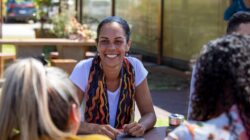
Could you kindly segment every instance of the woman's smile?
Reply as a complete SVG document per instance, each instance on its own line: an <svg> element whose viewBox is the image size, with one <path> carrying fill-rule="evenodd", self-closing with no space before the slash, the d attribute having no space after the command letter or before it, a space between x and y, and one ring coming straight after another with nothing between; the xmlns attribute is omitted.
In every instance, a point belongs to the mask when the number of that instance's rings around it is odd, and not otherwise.
<svg viewBox="0 0 250 140"><path fill-rule="evenodd" d="M109 58L114 58L119 56L119 54L106 54L105 56Z"/></svg>

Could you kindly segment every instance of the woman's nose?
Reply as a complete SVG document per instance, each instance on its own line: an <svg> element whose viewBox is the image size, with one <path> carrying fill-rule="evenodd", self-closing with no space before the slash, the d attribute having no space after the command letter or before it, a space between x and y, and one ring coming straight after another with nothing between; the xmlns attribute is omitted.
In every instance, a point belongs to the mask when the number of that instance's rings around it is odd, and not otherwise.
<svg viewBox="0 0 250 140"><path fill-rule="evenodd" d="M115 44L111 43L110 44L108 48L112 49L116 49L116 48Z"/></svg>

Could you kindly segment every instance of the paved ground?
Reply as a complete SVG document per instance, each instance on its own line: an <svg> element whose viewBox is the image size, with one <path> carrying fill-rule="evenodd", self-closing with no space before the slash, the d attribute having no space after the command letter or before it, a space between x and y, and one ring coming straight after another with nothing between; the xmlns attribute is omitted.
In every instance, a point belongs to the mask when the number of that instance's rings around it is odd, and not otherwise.
<svg viewBox="0 0 250 140"><path fill-rule="evenodd" d="M152 96L154 105L160 108L172 113L176 113L185 115L187 114L188 96L188 90L175 91L171 90L173 91L152 91Z"/></svg>
<svg viewBox="0 0 250 140"><path fill-rule="evenodd" d="M3 38L33 38L35 37L34 28L40 28L40 23L33 23L35 24L29 23L31 24L23 23L4 23L2 27L3 31ZM49 29L50 25L45 25L47 29L48 27Z"/></svg>
<svg viewBox="0 0 250 140"><path fill-rule="evenodd" d="M187 112L188 101L189 95L189 87L190 73L177 70L166 66L158 65L157 64L144 62L144 64L146 68L149 72L148 79L149 86L151 90L151 93L157 117L157 119L167 119L169 113L177 113L182 114L186 116ZM136 119L138 119L139 115L138 110L136 112Z"/></svg>

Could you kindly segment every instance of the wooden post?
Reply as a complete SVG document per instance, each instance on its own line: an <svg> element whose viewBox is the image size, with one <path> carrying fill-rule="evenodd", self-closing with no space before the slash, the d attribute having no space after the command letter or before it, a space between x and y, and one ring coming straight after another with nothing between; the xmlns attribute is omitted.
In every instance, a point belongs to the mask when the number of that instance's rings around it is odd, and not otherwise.
<svg viewBox="0 0 250 140"><path fill-rule="evenodd" d="M159 27L158 34L159 38L158 40L157 55L157 64L161 64L162 63L163 51L163 36L164 32L163 34L164 30L163 31L164 27L164 0L161 0L160 6L160 10L159 23Z"/></svg>
<svg viewBox="0 0 250 140"><path fill-rule="evenodd" d="M83 21L83 0L80 0L79 5L80 5L79 12L79 20L81 24L83 23L82 19Z"/></svg>
<svg viewBox="0 0 250 140"><path fill-rule="evenodd" d="M78 16L78 8L79 0L75 0L75 9L76 15L76 19L78 19L77 14Z"/></svg>
<svg viewBox="0 0 250 140"><path fill-rule="evenodd" d="M116 0L112 0L111 9L111 15L114 16L115 16L115 4Z"/></svg>
<svg viewBox="0 0 250 140"><path fill-rule="evenodd" d="M57 5L59 5L59 9L58 10L60 14L62 12L61 1L61 0L59 0L59 4Z"/></svg>
<svg viewBox="0 0 250 140"><path fill-rule="evenodd" d="M2 30L3 16L3 12L2 14L3 10L3 2L4 1L0 0L0 38L2 38ZM2 52L2 46L0 43L0 52Z"/></svg>
<svg viewBox="0 0 250 140"><path fill-rule="evenodd" d="M76 16L77 20L81 23L82 23L81 18L82 20L82 10L83 12L82 7L82 0L76 0L75 6Z"/></svg>

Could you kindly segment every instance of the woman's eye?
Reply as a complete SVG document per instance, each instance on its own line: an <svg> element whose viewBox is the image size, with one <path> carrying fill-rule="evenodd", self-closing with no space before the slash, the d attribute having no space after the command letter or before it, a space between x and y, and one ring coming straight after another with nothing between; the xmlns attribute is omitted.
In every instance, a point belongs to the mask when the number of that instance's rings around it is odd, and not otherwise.
<svg viewBox="0 0 250 140"><path fill-rule="evenodd" d="M115 41L116 46L117 45L120 45L124 42L122 41Z"/></svg>
<svg viewBox="0 0 250 140"><path fill-rule="evenodd" d="M100 43L105 45L106 44L110 43L109 42L108 40L101 40Z"/></svg>

